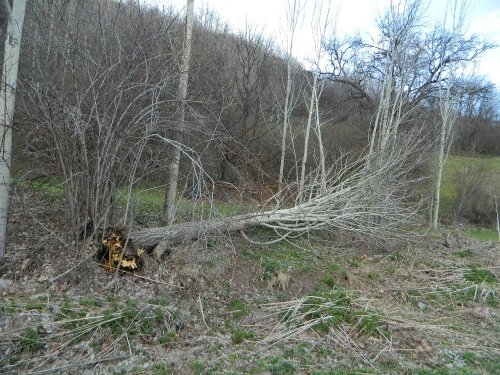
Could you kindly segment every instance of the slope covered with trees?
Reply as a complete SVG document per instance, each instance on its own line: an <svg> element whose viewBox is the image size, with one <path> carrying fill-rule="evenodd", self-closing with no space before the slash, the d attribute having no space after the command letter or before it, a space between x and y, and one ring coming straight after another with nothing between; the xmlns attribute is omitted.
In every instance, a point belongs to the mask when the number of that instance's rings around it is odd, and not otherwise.
<svg viewBox="0 0 500 375"><path fill-rule="evenodd" d="M295 0L288 9L290 49L283 52L270 40L250 26L243 32L234 35L209 9L198 12L190 34L183 32L190 18L172 9L159 9L136 2L96 1L35 1L27 8L24 43L20 64L20 98L16 111L15 142L17 163L29 178L47 177L59 182L63 190L68 237L77 239L84 229L96 236L98 229L116 225L134 230L134 209L131 197L136 188L176 184L179 190L166 195L164 222L173 224L176 198L182 195L207 203L218 193L216 188L230 184L246 192L267 190L266 197L276 196L264 205L270 217L277 213L278 221L272 223L279 239L289 237L288 229L281 231L284 218L276 209L294 213L285 219L297 223L296 235L308 233L318 220L335 228L385 236L381 228L398 224L407 226L418 203L428 204L438 225L442 168L454 134L459 136L455 143L457 149L497 152L489 136L498 131L492 85L474 77L458 76L455 72L464 72L492 46L474 35L465 36L462 10L456 3L448 20L434 25L425 22L424 7L420 1L392 5L378 21L378 34L368 39L358 36L341 39L329 32L328 18L316 32L316 66L311 72L293 58L293 34L304 7ZM414 180L436 175L435 194L420 200L411 197L421 193ZM334 213L318 219L315 212L304 208L316 205L335 196ZM356 206L357 224L344 225ZM191 45L188 74L183 46ZM370 189L350 194L361 185ZM431 165L436 153L437 170ZM208 218L213 215L208 204Z"/></svg>
<svg viewBox="0 0 500 375"><path fill-rule="evenodd" d="M0 125L3 129L0 166L0 199L10 192L6 254L0 261L0 373L199 374L292 374L383 373L452 374L499 373L499 320L500 161L499 148L498 98L492 84L469 73L492 44L466 31L463 2L450 1L444 21L428 19L424 0L392 1L376 21L376 33L341 37L335 34L335 9L326 1L290 0L282 15L285 44L279 44L250 25L236 33L197 0L186 0L184 9L159 8L133 0L28 0L22 30L19 20L21 0L0 0L0 41L2 65ZM298 32L310 29L315 49L309 65L295 58ZM7 200L0 201L0 224L6 217Z"/></svg>

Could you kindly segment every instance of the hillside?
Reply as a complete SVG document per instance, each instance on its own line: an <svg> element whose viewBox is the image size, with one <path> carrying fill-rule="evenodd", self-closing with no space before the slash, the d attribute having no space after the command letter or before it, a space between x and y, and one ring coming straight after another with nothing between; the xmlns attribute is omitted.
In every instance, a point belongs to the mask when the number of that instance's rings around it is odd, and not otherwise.
<svg viewBox="0 0 500 375"><path fill-rule="evenodd" d="M2 301L0 305L0 344L3 353L0 364L6 373L143 374L357 374L361 373L476 374L498 374L500 355L498 342L500 317L499 294L500 263L498 255L499 242L479 241L464 236L467 231L453 229L435 233L421 232L391 245L355 240L348 233L313 237L295 242L263 246L251 245L238 235L213 239L175 248L161 261L147 255L145 268L139 273L120 275L111 286L114 276L97 264L94 247L86 248L77 256L47 230L58 233L65 226L59 212L60 199L55 191L20 188L14 202L15 210L10 218L9 256L0 262ZM138 194L137 199L144 199L144 219L160 198ZM256 239L266 239L267 231L257 230L247 234ZM222 203L234 210L243 203ZM451 158L449 168L464 160ZM51 218L45 229L38 224Z"/></svg>
<svg viewBox="0 0 500 375"><path fill-rule="evenodd" d="M181 11L147 5L144 1L76 0L28 1L0 1L1 78L0 97L0 234L0 374L317 374L406 374L437 375L500 374L500 114L496 89L486 79L469 74L493 44L466 29L466 13L455 9L451 20L431 18L423 0L389 1L370 35L336 35L334 18L321 11L322 0L315 2L314 12L307 12L291 0L283 11L284 48L247 23L243 31L235 33L209 9L189 0ZM302 17L311 27L317 56L305 66L294 57L295 28Z"/></svg>

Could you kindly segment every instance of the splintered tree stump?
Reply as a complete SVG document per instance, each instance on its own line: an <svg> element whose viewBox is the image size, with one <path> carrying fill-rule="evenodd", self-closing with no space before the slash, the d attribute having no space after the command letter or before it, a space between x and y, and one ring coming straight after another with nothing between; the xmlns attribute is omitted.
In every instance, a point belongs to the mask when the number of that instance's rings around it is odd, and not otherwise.
<svg viewBox="0 0 500 375"><path fill-rule="evenodd" d="M114 271L118 266L120 270L127 271L137 271L141 269L144 263L140 256L144 253L144 248L135 248L130 238L128 239L124 236L123 232L119 230L114 229L107 233L102 242L100 257L105 268L110 271Z"/></svg>

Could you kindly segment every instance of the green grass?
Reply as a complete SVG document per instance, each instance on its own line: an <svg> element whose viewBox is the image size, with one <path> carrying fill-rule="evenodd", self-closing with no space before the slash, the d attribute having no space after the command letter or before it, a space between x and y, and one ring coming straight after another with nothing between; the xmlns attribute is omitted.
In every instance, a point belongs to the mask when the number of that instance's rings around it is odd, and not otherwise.
<svg viewBox="0 0 500 375"><path fill-rule="evenodd" d="M149 298L147 302L150 304L154 305L167 306L169 301L165 298L162 298L154 296L154 297Z"/></svg>
<svg viewBox="0 0 500 375"><path fill-rule="evenodd" d="M400 251L396 251L392 253L391 253L388 258L390 261L397 262L403 261L405 258L404 254Z"/></svg>
<svg viewBox="0 0 500 375"><path fill-rule="evenodd" d="M28 327L25 334L22 338L20 343L21 347L31 352L34 352L40 350L44 348L44 344L42 343L41 338L37 331L34 329L30 327Z"/></svg>
<svg viewBox="0 0 500 375"><path fill-rule="evenodd" d="M232 317L236 319L241 318L246 316L251 312L251 308L250 307L245 300L241 298L237 298L229 302L228 307L229 312L231 313Z"/></svg>
<svg viewBox="0 0 500 375"><path fill-rule="evenodd" d="M240 202L222 202L214 201L212 205L208 200L190 200L181 196L177 198L176 222L182 222L194 220L198 220L201 218L208 218L210 214L218 213L223 216L233 216L254 211L254 207ZM162 187L155 187L149 188L137 187L132 189L131 194L131 201L133 206L139 209L139 211L160 215L162 211L165 194L165 189ZM119 201L121 205L126 205L128 190L120 189L120 196Z"/></svg>
<svg viewBox="0 0 500 375"><path fill-rule="evenodd" d="M274 375L279 375L294 374L295 372L295 367L291 362L281 358L272 358L269 364L263 369Z"/></svg>
<svg viewBox="0 0 500 375"><path fill-rule="evenodd" d="M11 180L11 186L14 187L39 191L45 194L50 198L54 199L58 199L62 198L64 193L63 188L61 181L55 178L44 177L42 178L37 178L29 180L23 179L12 175Z"/></svg>
<svg viewBox="0 0 500 375"><path fill-rule="evenodd" d="M443 180L441 188L441 197L442 201L441 210L443 216L450 216L453 205L453 201L456 188L454 185L454 177L464 166L481 167L483 172L492 177L492 184L496 181L498 186L500 183L500 157L474 156L450 155L448 158L444 168Z"/></svg>
<svg viewBox="0 0 500 375"><path fill-rule="evenodd" d="M474 255L474 252L470 249L465 249L467 250L462 250L454 252L453 255L457 256L458 257L463 258L470 257Z"/></svg>
<svg viewBox="0 0 500 375"><path fill-rule="evenodd" d="M258 262L261 267L261 279L269 281L279 272L290 275L305 271L310 271L314 269L317 260L313 254L285 241L263 246L255 247L245 253L249 258ZM257 241L266 241L274 237L264 228L253 228L248 231L247 235Z"/></svg>
<svg viewBox="0 0 500 375"><path fill-rule="evenodd" d="M9 357L9 363L10 365L14 365L20 361L21 361L21 357L18 355L13 355Z"/></svg>
<svg viewBox="0 0 500 375"><path fill-rule="evenodd" d="M87 297L81 298L80 297L79 302L80 306L90 308L102 306L102 301L92 296Z"/></svg>
<svg viewBox="0 0 500 375"><path fill-rule="evenodd" d="M431 311L437 307L452 311L457 307L469 307L480 301L486 302L488 306L496 308L499 303L498 297L492 289L486 296L482 297L483 283L489 284L491 287L497 284L497 280L494 274L487 270L478 268L474 266L470 266L464 275L465 279L473 284L466 286L458 286L452 283L449 284L443 283L441 287L426 289L409 289L403 294L396 295L396 299L401 297L404 301L409 303L417 309L424 311ZM424 309L420 306L421 302L425 305Z"/></svg>
<svg viewBox="0 0 500 375"><path fill-rule="evenodd" d="M238 326L234 326L231 330L232 338L233 343L238 344L245 342L243 341L251 340L256 338L256 334L254 331L246 329L242 327Z"/></svg>
<svg viewBox="0 0 500 375"><path fill-rule="evenodd" d="M40 335L39 331L40 327L33 325L28 326L17 344L19 352L35 352L45 349L51 350L60 343L57 339L62 338L68 343L74 344L88 340L89 347L98 352L103 348L104 342L96 337L110 336L115 340L114 345L128 345L128 339L141 339L148 343L155 342L161 345L170 345L176 337L174 326L180 321L170 309L159 304L146 303L127 299L117 299L113 297L106 299L89 296L88 297L72 298L66 297L62 299L55 297L51 298L51 302L59 307L53 322L47 323L52 330L56 329L60 333L56 335ZM43 310L47 307L40 302L42 298L47 299L47 296L28 298L25 303L14 302L8 299L5 311L11 313L18 313L19 309L31 310ZM156 369L158 374L169 373L167 368L161 366Z"/></svg>
<svg viewBox="0 0 500 375"><path fill-rule="evenodd" d="M463 234L471 238L482 241L498 241L498 232L492 230L481 228L469 228L461 231Z"/></svg>
<svg viewBox="0 0 500 375"><path fill-rule="evenodd" d="M170 369L168 367L164 362L159 362L151 367L150 370L151 375L169 375L173 374L173 371Z"/></svg>
<svg viewBox="0 0 500 375"><path fill-rule="evenodd" d="M162 345L169 346L173 343L176 337L177 336L175 332L171 331L164 334L159 338L158 343Z"/></svg>
<svg viewBox="0 0 500 375"><path fill-rule="evenodd" d="M283 357L290 357L285 354L281 355L275 356L269 356L261 360L257 363L255 367L248 369L247 373L254 375L261 374L282 375L293 374L297 373L295 365L290 361ZM296 353L291 353L295 356Z"/></svg>
<svg viewBox="0 0 500 375"><path fill-rule="evenodd" d="M467 280L476 283L484 283L482 282L491 283L495 283L497 282L496 278L494 274L488 270L483 269L479 269L473 266L466 272L465 277Z"/></svg>
<svg viewBox="0 0 500 375"><path fill-rule="evenodd" d="M290 348L281 347L279 351L265 357L255 362L254 366L245 368L243 372L238 372L252 375L269 374L277 375L298 374L325 375L344 375L386 373L390 373L385 371L376 371L361 367L356 358L351 358L350 364L343 364L338 361L339 356L334 346L330 345L323 346L320 342L316 342L312 345L307 342L302 342ZM399 368L397 361L392 367L397 366L398 371Z"/></svg>
<svg viewBox="0 0 500 375"><path fill-rule="evenodd" d="M492 173L496 173L500 174L500 157L496 156L495 157L487 156L477 156L455 155L450 155L447 160L445 170L445 172L455 170L468 163L472 163L476 165L480 165L484 166L487 172Z"/></svg>
<svg viewBox="0 0 500 375"><path fill-rule="evenodd" d="M254 211L254 206L238 202L222 202L214 201L212 205L208 200L200 200L196 201L187 199L183 197L178 197L177 204L177 216L176 220L179 222L189 221L194 219L207 218L211 214L217 213L223 216L233 216ZM137 212L141 212L154 215L161 215L163 207L165 192L164 187L134 187L130 193L130 202ZM62 183L58 178L49 178L26 180L14 177L11 184L22 188L40 191L54 199L62 199L64 190ZM123 207L127 204L129 191L122 187L118 192L118 204Z"/></svg>
<svg viewBox="0 0 500 375"><path fill-rule="evenodd" d="M40 297L29 299L26 304L26 309L29 310L39 310L39 311L43 310L45 306L47 301L47 297L45 296L40 296Z"/></svg>
<svg viewBox="0 0 500 375"><path fill-rule="evenodd" d="M0 312L7 314L11 314L16 313L20 310L21 306L14 300L8 300L4 299L0 305Z"/></svg>
<svg viewBox="0 0 500 375"><path fill-rule="evenodd" d="M329 332L330 328L337 327L342 324L348 324L361 334L369 336L386 335L382 328L383 323L378 313L371 309L359 307L355 302L355 294L345 289L338 287L321 287L314 292L307 296L303 304L296 310L295 307L284 313L282 319L292 325L300 325L302 317L307 320L313 330L318 333L325 333Z"/></svg>
<svg viewBox="0 0 500 375"><path fill-rule="evenodd" d="M470 352L464 352L459 356L463 363L460 367L452 367L450 368L444 367L433 369L424 368L416 369L414 373L420 375L465 375L488 374L500 374L500 358L498 355L490 357L482 357Z"/></svg>
<svg viewBox="0 0 500 375"><path fill-rule="evenodd" d="M500 355L493 355L489 357L480 356L474 353L468 352L464 352L461 356L462 359L471 370L475 370L470 372L472 375L475 371L480 369L486 373L495 374L500 374Z"/></svg>
<svg viewBox="0 0 500 375"><path fill-rule="evenodd" d="M197 359L192 363L192 367L195 375L200 375L203 373L204 367L203 362Z"/></svg>

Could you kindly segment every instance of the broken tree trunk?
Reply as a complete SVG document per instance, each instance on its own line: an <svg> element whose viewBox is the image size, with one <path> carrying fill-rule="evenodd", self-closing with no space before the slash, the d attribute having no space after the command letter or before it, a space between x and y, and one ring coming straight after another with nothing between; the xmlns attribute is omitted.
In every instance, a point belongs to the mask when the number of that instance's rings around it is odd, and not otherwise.
<svg viewBox="0 0 500 375"><path fill-rule="evenodd" d="M277 218L274 213L258 213L256 214L241 215L233 217L208 219L197 222L189 222L171 225L166 227L148 228L131 232L131 237L136 245L145 248L154 248L153 253L158 258L166 252L171 247L207 236L222 233L237 232L255 226L275 221Z"/></svg>
<svg viewBox="0 0 500 375"><path fill-rule="evenodd" d="M190 241L219 234L242 231L257 226L261 226L275 230L277 235L276 241L282 240L292 235L304 234L314 230L325 229L331 226L338 228L355 228L355 224L352 220L357 221L356 214L345 211L343 214L339 211L337 215L337 219L329 220L319 212L305 212L305 204L287 209L242 215L224 218L216 218L194 222L181 223L163 227L149 228L133 231L130 236L136 246L153 249L153 254L159 258L170 248ZM344 223L336 222L339 217L343 217ZM359 206L353 206L352 210L359 210Z"/></svg>

